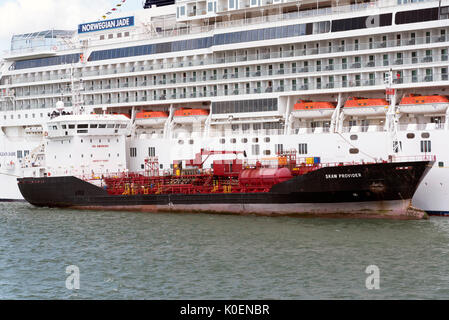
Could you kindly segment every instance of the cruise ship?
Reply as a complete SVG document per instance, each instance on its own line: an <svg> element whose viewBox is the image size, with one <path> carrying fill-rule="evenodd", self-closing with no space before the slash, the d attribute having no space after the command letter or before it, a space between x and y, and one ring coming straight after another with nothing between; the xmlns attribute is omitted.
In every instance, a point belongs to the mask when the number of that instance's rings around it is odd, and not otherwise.
<svg viewBox="0 0 449 320"><path fill-rule="evenodd" d="M288 0L152 0L144 2L144 9L105 20L80 24L77 30L50 30L12 36L11 51L4 54L0 65L0 200L22 200L17 181L26 169L41 168L47 135L57 136L61 144L73 143L73 153L56 155L46 161L46 172L53 176L100 174L113 162L132 172L143 170L147 159L157 157L160 172L173 168L173 159L190 159L205 147L215 150L243 150L252 158L269 159L288 150L300 157L318 157L324 162L368 162L391 158L434 155L436 160L413 196L413 205L432 214L449 214L449 151L445 144L449 137L448 49L449 39L449 0L406 1L401 0L356 1ZM130 123L119 130L126 129L126 155L116 152L110 136L101 137L101 123L48 125L55 116L74 113L80 110L92 114L124 114ZM88 138L93 129L97 139Z"/></svg>

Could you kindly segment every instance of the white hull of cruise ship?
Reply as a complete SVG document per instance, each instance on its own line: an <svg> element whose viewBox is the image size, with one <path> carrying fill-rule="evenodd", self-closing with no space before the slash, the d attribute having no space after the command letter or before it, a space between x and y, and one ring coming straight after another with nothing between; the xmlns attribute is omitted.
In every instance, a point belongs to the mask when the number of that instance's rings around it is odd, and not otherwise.
<svg viewBox="0 0 449 320"><path fill-rule="evenodd" d="M448 87L449 0L398 4L397 0L355 4L348 1L284 1L232 1L234 8L229 7L226 0L200 1L180 0L174 5L143 10L127 21L129 26L86 32L92 25L80 25L79 32L61 32L44 38L54 42L37 48L23 46L23 41L39 43L41 33L22 35L13 38L12 50L0 65L0 156L0 200L22 200L16 181L26 169L38 167L36 154L48 129L45 125L57 101L62 100L68 110L82 102L88 111L129 114L133 127L127 140L126 168L130 171L143 170L144 158L158 156L161 171L170 167L175 159L189 159L202 148L245 151L252 158L271 159L281 150L296 150L299 157L321 157L323 162L347 162L387 158L391 155L409 157L428 153L436 156L436 163L419 186L412 204L431 213L449 213L449 152L446 146L449 136L448 104L398 105L405 94L445 95ZM54 175L73 173L91 174L91 149L102 148L105 162L113 155L108 150L112 142L83 140L84 129L71 132L80 144L79 154L73 154L73 159L58 159L58 165L48 169ZM343 108L348 97L385 98L386 88L394 90L391 106L366 106ZM332 102L339 106L334 110L294 110L294 103L300 99ZM136 120L136 112L161 111L169 114L169 118ZM181 108L205 109L209 116L173 116ZM75 101L68 86L77 86L83 101ZM357 19L366 19L362 28ZM61 144L66 141L61 130ZM427 14L416 14L417 9Z"/></svg>

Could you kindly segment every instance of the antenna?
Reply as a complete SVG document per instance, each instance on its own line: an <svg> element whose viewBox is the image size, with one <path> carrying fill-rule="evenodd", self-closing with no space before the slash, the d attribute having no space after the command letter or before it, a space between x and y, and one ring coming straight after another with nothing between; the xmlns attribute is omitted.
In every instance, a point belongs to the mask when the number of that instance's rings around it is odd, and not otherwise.
<svg viewBox="0 0 449 320"><path fill-rule="evenodd" d="M393 78L393 71L390 67L390 71L385 75L386 93L386 99L389 103L389 105L386 114L386 129L390 134L392 151L398 153L402 151L402 146L398 139L398 124L399 120L397 115L398 111L396 105L396 89L392 88L394 79ZM399 81L401 77L401 73L397 73L397 80Z"/></svg>

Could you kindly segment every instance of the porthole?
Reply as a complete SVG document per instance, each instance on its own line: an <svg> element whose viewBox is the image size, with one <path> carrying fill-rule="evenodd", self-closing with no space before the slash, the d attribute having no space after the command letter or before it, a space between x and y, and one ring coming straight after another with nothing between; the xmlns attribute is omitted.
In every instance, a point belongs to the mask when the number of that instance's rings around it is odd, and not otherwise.
<svg viewBox="0 0 449 320"><path fill-rule="evenodd" d="M267 143L269 143L270 142L270 138L268 137L266 137L264 141Z"/></svg>
<svg viewBox="0 0 449 320"><path fill-rule="evenodd" d="M409 139L411 139L415 138L415 134L413 133L407 133L406 137Z"/></svg>
<svg viewBox="0 0 449 320"><path fill-rule="evenodd" d="M358 140L358 135L351 135L350 138L352 140Z"/></svg>
<svg viewBox="0 0 449 320"><path fill-rule="evenodd" d="M422 138L429 138L430 137L430 133L426 132L423 132L421 135Z"/></svg>
<svg viewBox="0 0 449 320"><path fill-rule="evenodd" d="M240 141L243 143L247 143L248 141L248 139L246 138L244 138Z"/></svg>
<svg viewBox="0 0 449 320"><path fill-rule="evenodd" d="M271 153L271 151L269 150L264 150L264 155L270 155Z"/></svg>
<svg viewBox="0 0 449 320"><path fill-rule="evenodd" d="M182 145L183 143L184 145L184 141L182 140L178 140L178 144Z"/></svg>
<svg viewBox="0 0 449 320"><path fill-rule="evenodd" d="M189 144L193 145L194 144L194 140L192 139L190 139L189 142Z"/></svg>
<svg viewBox="0 0 449 320"><path fill-rule="evenodd" d="M234 138L230 140L232 144L235 144L236 143L236 139Z"/></svg>
<svg viewBox="0 0 449 320"><path fill-rule="evenodd" d="M439 162L438 165L440 167L444 167L444 162Z"/></svg>
<svg viewBox="0 0 449 320"><path fill-rule="evenodd" d="M350 150L349 148L349 153L352 154L358 154L359 153L359 149L357 148L351 148Z"/></svg>
<svg viewBox="0 0 449 320"><path fill-rule="evenodd" d="M225 139L220 139L220 143L223 144L225 144Z"/></svg>
<svg viewBox="0 0 449 320"><path fill-rule="evenodd" d="M258 138L253 138L253 143L258 143L259 139L258 141Z"/></svg>

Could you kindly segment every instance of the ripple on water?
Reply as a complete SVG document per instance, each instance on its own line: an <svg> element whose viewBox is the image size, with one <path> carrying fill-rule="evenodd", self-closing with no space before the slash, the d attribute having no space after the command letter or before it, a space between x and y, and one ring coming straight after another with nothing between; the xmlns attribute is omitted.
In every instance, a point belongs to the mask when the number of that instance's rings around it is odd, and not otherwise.
<svg viewBox="0 0 449 320"><path fill-rule="evenodd" d="M272 218L247 216L223 216L217 215L126 213L102 211L96 212L34 208L24 203L0 203L0 298L9 299L267 299L449 299L449 268L446 263L449 250L449 219L435 218L425 221L395 221L385 220ZM70 291L65 288L66 273L65 267L76 264L80 270L80 291ZM366 269L368 265L378 265L381 275L380 290L365 289Z"/></svg>

